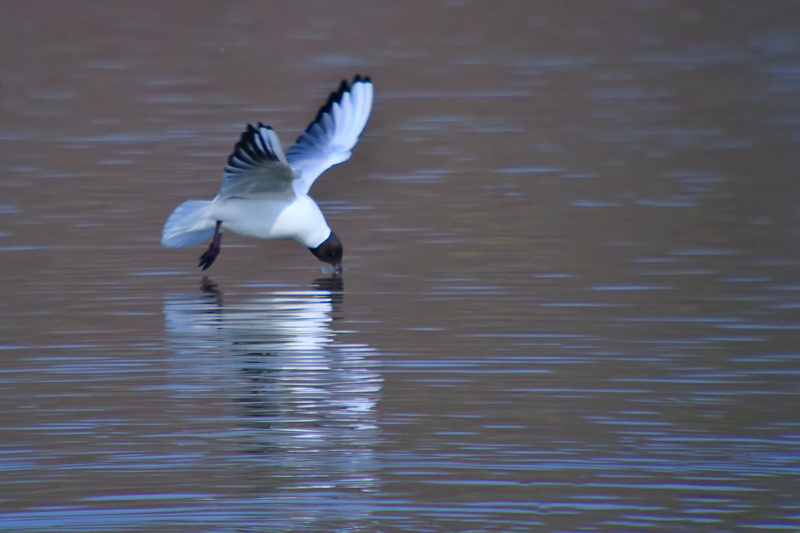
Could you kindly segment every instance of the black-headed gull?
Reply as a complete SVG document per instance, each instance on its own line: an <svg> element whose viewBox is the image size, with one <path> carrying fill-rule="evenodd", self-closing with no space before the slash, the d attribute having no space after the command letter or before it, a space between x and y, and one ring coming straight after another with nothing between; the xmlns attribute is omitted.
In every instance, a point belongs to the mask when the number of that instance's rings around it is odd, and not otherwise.
<svg viewBox="0 0 800 533"><path fill-rule="evenodd" d="M350 85L343 80L338 90L332 93L313 121L285 154L277 136L271 128L260 123L257 127L249 125L229 157L225 169L223 183L218 195L211 201L187 200L174 210L163 227L161 241L164 246L174 248L200 244L211 238L209 248L200 258L199 266L205 270L210 267L220 252L222 230L226 229L240 235L265 239L292 238L304 245L320 260L333 266L335 273L341 273L343 250L339 237L331 230L318 206L308 193L313 183L325 170L348 159L368 120L373 102L373 85L369 78L356 76Z"/></svg>

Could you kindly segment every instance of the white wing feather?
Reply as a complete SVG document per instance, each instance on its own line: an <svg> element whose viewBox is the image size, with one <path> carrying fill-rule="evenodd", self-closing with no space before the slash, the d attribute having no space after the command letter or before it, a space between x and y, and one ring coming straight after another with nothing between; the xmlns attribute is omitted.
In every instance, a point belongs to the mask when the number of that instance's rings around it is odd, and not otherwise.
<svg viewBox="0 0 800 533"><path fill-rule="evenodd" d="M299 137L286 154L289 165L296 175L293 185L296 194L307 194L316 179L329 168L350 158L352 150L365 127L372 109L373 97L373 86L370 79L356 76L350 87L344 80L338 90L330 95L327 103L319 111L315 119Z"/></svg>

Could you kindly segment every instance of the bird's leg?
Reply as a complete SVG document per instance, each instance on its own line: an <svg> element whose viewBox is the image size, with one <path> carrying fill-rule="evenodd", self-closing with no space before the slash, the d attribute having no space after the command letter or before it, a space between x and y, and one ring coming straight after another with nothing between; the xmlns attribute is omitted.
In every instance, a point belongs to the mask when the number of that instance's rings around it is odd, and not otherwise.
<svg viewBox="0 0 800 533"><path fill-rule="evenodd" d="M217 221L214 235L208 248L201 256L198 266L203 268L201 269L205 271L211 266L219 254L221 249L221 238L222 234L220 230L221 221Z"/></svg>

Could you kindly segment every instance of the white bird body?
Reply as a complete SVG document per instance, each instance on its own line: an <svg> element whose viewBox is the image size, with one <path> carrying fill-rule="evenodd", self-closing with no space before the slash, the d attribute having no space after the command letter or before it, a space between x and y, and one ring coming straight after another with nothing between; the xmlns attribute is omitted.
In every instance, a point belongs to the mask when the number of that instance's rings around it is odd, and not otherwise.
<svg viewBox="0 0 800 533"><path fill-rule="evenodd" d="M291 238L310 248L315 248L322 244L331 234L331 230L317 204L307 195L294 196L289 200L267 196L260 198L225 198L212 201L209 210L209 219L222 221L221 227L239 235L263 239ZM212 222L210 229L214 227Z"/></svg>
<svg viewBox="0 0 800 533"><path fill-rule="evenodd" d="M206 253L201 256L200 265L205 271L220 252L222 229L241 235L263 239L292 238L309 248L320 260L332 264L337 272L341 270L342 246L336 234L332 232L318 206L308 193L315 180L327 169L348 159L370 115L373 99L373 87L369 78L356 77L350 86L343 81L338 91L332 93L313 121L286 154L275 132L269 126L248 127L230 155L219 194L211 201L189 200L178 206L163 226L161 243L167 247L182 247L197 244L213 238Z"/></svg>

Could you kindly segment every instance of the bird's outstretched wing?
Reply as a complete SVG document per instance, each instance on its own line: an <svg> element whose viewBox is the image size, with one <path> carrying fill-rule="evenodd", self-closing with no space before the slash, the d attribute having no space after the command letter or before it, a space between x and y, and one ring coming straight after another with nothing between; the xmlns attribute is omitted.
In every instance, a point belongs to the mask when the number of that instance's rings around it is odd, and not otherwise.
<svg viewBox="0 0 800 533"><path fill-rule="evenodd" d="M273 129L260 123L256 127L249 125L234 148L233 152L229 157L225 170L223 183L219 193L219 198L243 197L267 194L293 193L292 183L295 179L294 173L290 167L279 140Z"/></svg>
<svg viewBox="0 0 800 533"><path fill-rule="evenodd" d="M362 78L357 75L349 86L346 81L342 81L339 89L330 95L327 102L319 111L315 119L298 138L295 143L287 152L287 158L290 166L297 176L293 184L296 194L307 194L314 182L325 170L350 158L351 152L364 128L370 115L373 101L373 85L368 77Z"/></svg>

